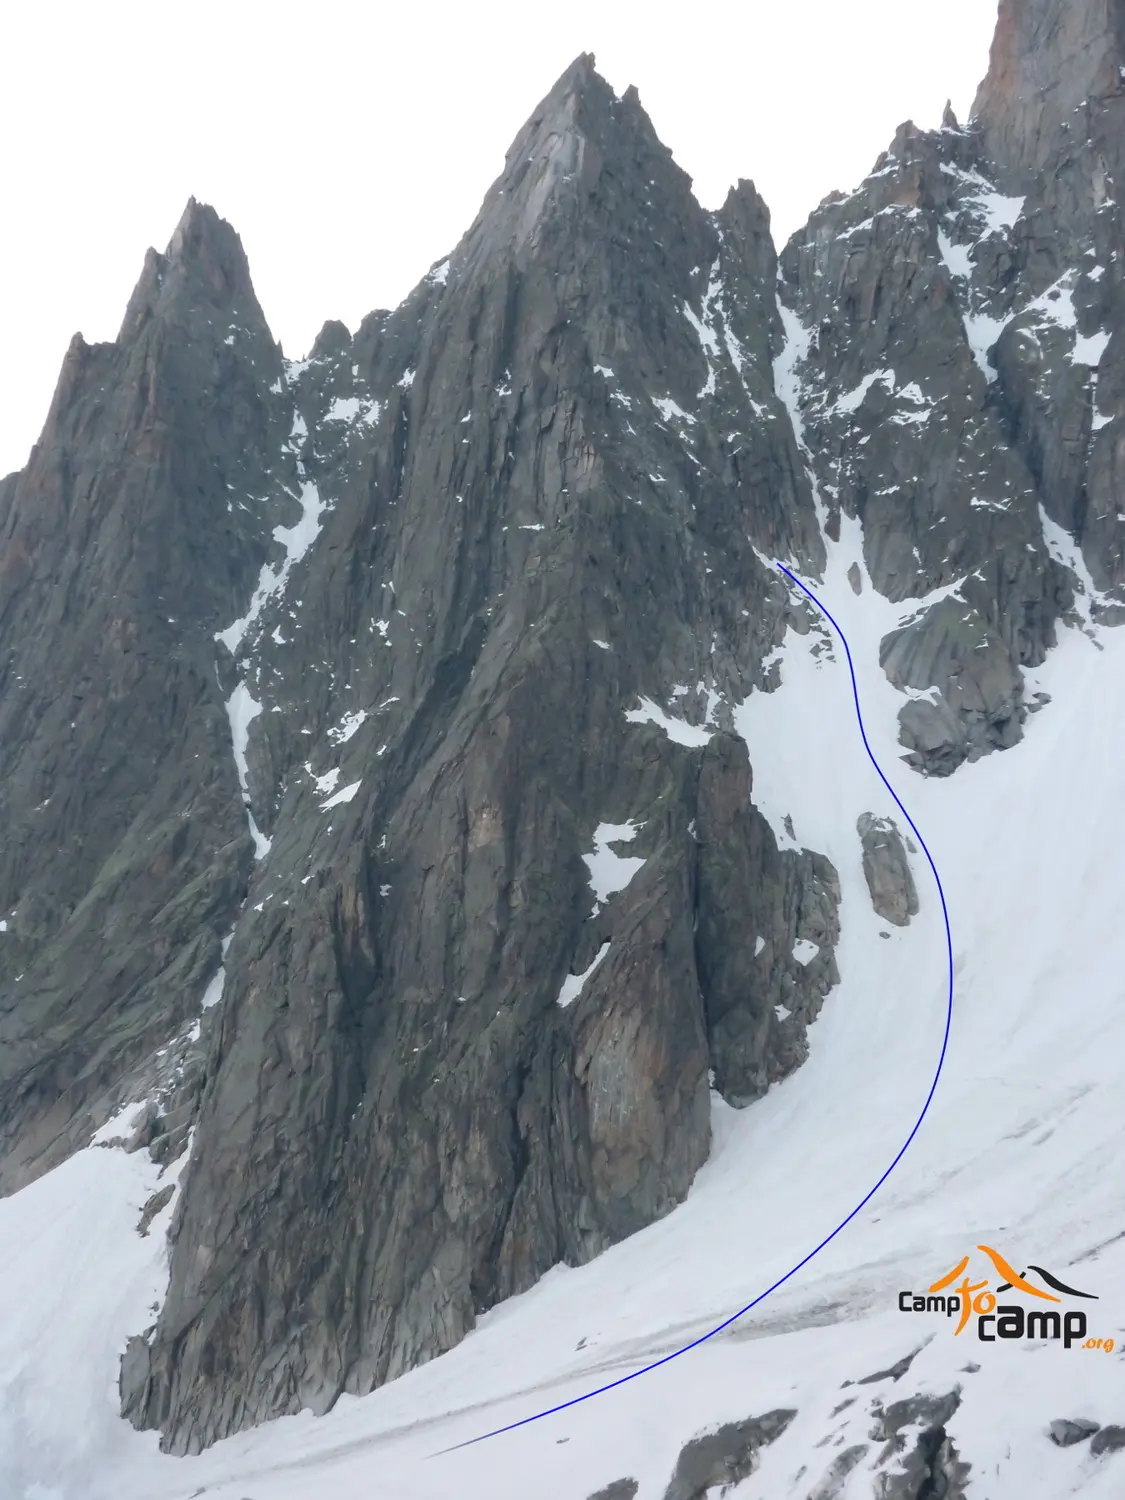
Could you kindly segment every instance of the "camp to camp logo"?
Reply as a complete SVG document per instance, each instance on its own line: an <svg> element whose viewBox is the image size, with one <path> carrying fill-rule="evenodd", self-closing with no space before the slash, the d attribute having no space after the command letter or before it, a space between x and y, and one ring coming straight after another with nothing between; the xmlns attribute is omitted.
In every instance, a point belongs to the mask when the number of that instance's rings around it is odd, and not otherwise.
<svg viewBox="0 0 1125 1500"><path fill-rule="evenodd" d="M1115 1339L1087 1337L1086 1308L1070 1306L1070 1299L1098 1301L1096 1294L1072 1287L1041 1266L1029 1264L1024 1272L1017 1272L1004 1256L988 1245L979 1245L975 1248L988 1258L999 1282L993 1289L989 1273L970 1271L971 1257L966 1254L954 1268L934 1282L924 1294L906 1290L898 1294L899 1311L939 1313L958 1320L953 1334L960 1335L975 1315L978 1339L984 1343L1004 1339L1056 1339L1068 1349L1075 1346L1112 1353ZM999 1299L1010 1294L1033 1299L1029 1302Z"/></svg>

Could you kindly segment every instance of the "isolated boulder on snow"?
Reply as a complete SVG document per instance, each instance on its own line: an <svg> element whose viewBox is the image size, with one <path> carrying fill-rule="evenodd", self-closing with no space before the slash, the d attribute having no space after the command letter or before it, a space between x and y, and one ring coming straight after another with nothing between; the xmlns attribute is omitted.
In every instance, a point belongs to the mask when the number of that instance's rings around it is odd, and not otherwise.
<svg viewBox="0 0 1125 1500"><path fill-rule="evenodd" d="M864 872L874 909L879 916L897 926L906 926L919 909L918 896L901 836L894 820L865 813L857 820L857 829L862 843Z"/></svg>
<svg viewBox="0 0 1125 1500"><path fill-rule="evenodd" d="M1099 1431L1099 1424L1084 1418L1056 1419L1049 1424L1048 1433L1051 1440L1056 1446L1065 1447L1072 1446L1090 1437Z"/></svg>

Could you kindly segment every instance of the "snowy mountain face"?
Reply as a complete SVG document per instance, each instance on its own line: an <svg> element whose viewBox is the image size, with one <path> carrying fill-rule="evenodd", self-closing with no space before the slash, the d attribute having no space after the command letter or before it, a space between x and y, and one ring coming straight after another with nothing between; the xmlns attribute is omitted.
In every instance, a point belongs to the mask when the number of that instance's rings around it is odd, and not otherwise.
<svg viewBox="0 0 1125 1500"><path fill-rule="evenodd" d="M472 228L399 309L323 329L307 361L287 361L269 333L237 236L210 208L191 202L164 256L151 252L115 344L70 347L43 436L24 471L0 482L0 807L0 1238L11 1305L0 1322L0 1490L33 1500L389 1494L690 1500L721 1492L773 1500L1116 1494L1125 1480L1125 1252L1117 897L1125 494L1125 272L1120 208L1125 20L1108 0L1007 0L970 125L901 130L858 191L828 199L778 256L752 183L705 213L630 89L619 99L582 56L521 131ZM1005 1256L1028 1308L1080 1310L1083 1337L994 1337L913 1303L956 1266L1007 1296L985 1246ZM777 1290L715 1339L593 1399L457 1452L443 1451L614 1383L697 1340L777 1282ZM945 1048L935 1101L901 1164L840 1234L790 1277L886 1173L924 1106ZM864 752L842 629L869 744L914 828ZM949 958L958 981L947 1039Z"/></svg>

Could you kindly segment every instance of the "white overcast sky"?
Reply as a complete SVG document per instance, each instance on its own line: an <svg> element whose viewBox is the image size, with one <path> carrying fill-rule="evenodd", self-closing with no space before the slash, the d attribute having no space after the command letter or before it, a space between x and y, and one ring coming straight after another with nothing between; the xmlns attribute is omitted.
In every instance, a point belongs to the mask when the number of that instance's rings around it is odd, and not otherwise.
<svg viewBox="0 0 1125 1500"><path fill-rule="evenodd" d="M164 248L189 195L211 202L240 232L265 314L289 356L303 354L326 317L340 317L353 328L369 309L395 305L468 226L517 129L573 57L588 50L618 93L634 82L659 133L710 208L740 175L754 179L771 208L776 240L786 238L829 190L855 186L904 118L935 126L947 96L963 120L986 65L996 0L475 0L395 0L198 0L178 6L120 0L9 0L0 15L0 45L5 61L0 105L0 475L22 464L43 423L66 344L77 329L90 341L113 339L148 245Z"/></svg>

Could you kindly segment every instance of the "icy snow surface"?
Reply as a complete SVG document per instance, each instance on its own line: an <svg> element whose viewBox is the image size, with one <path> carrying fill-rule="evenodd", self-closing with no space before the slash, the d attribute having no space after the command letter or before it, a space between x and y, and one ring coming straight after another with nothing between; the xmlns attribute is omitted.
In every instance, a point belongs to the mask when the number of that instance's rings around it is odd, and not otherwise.
<svg viewBox="0 0 1125 1500"><path fill-rule="evenodd" d="M801 939L793 946L792 956L801 966L806 966L819 951L819 946L807 939Z"/></svg>
<svg viewBox="0 0 1125 1500"><path fill-rule="evenodd" d="M225 967L221 965L206 987L201 1002L201 1008L205 1010L211 1008L221 1000L225 985Z"/></svg>
<svg viewBox="0 0 1125 1500"><path fill-rule="evenodd" d="M952 241L943 231L939 229L937 237L942 258L955 277L970 278L973 270L973 264L970 255L971 246L958 244Z"/></svg>
<svg viewBox="0 0 1125 1500"><path fill-rule="evenodd" d="M142 1152L127 1154L120 1148L92 1145L19 1193L0 1202L0 1254L4 1289L0 1299L0 1494L7 1500L83 1500L116 1495L115 1477L156 1452L153 1436L141 1439L117 1418L116 1367L127 1337L152 1322L151 1307L163 1297L167 1282L166 1236L176 1197L154 1219L147 1238L137 1234L136 1224L147 1198L180 1175L182 1160L164 1172ZM109 1125L124 1126L123 1116L137 1113L132 1105Z"/></svg>
<svg viewBox="0 0 1125 1500"><path fill-rule="evenodd" d="M967 340L975 361L990 382L997 378L997 372L988 359L988 351L994 344L1015 313L999 318L970 308L963 311L962 318ZM973 266L970 253L973 246L954 243L944 231L939 230L937 236L941 256L951 274L956 278L967 281L972 278ZM961 293L967 298L972 296L967 287Z"/></svg>
<svg viewBox="0 0 1125 1500"><path fill-rule="evenodd" d="M300 490L301 517L292 527L274 527L273 538L284 547L285 557L277 568L264 564L260 571L259 580L246 615L215 636L234 654L251 626L257 619L268 600L283 591L292 567L304 557L321 530L321 516L329 508L321 499L315 484L303 480Z"/></svg>
<svg viewBox="0 0 1125 1500"><path fill-rule="evenodd" d="M975 201L985 221L985 235L1012 227L1021 216L1026 200L1025 196L1007 196L995 191L982 193Z"/></svg>
<svg viewBox="0 0 1125 1500"><path fill-rule="evenodd" d="M721 289L717 276L718 262L712 268L711 280L703 299L703 318L698 317L686 301L683 307L684 315L697 334L708 368L706 380L699 393L700 397L712 394L716 387L716 381L714 363L719 354L719 338L712 321L714 314L713 302Z"/></svg>
<svg viewBox="0 0 1125 1500"><path fill-rule="evenodd" d="M660 413L665 421L673 417L693 423L696 421L695 417L683 411L672 398L652 398L652 404Z"/></svg>
<svg viewBox="0 0 1125 1500"><path fill-rule="evenodd" d="M366 720L368 716L366 710L361 710L345 713L339 726L328 728L327 735L338 744L343 744L350 740Z"/></svg>
<svg viewBox="0 0 1125 1500"><path fill-rule="evenodd" d="M969 243L956 242L941 228L937 233L939 252L950 273L957 279L971 283L974 267L972 251L982 241L994 234L1010 229L1023 212L1025 198L1001 195L976 171L969 172L943 163L941 169L949 175L974 184L980 190L965 196L963 202L975 211L980 221L980 227ZM993 346L1014 313L999 319L971 305L972 294L970 285L961 289L962 296L970 301L963 318L967 339L975 361L990 382L996 379L997 372L988 360L987 351Z"/></svg>
<svg viewBox="0 0 1125 1500"><path fill-rule="evenodd" d="M358 397L337 397L326 413L324 420L328 421L351 422L358 417L362 405Z"/></svg>
<svg viewBox="0 0 1125 1500"><path fill-rule="evenodd" d="M361 779L347 785L329 797L320 805L322 812L338 805L350 802L355 796L361 784Z"/></svg>
<svg viewBox="0 0 1125 1500"><path fill-rule="evenodd" d="M251 834L255 847L255 858L261 860L268 854L272 841L261 833L256 823L251 809L247 777L248 772L247 753L250 725L262 712L262 705L254 699L244 683L239 683L226 704L226 708L231 729L234 758Z"/></svg>
<svg viewBox="0 0 1125 1500"><path fill-rule="evenodd" d="M1099 1295L1088 1307L1091 1332L1120 1339L1125 1331L1125 1154L1120 1149L1125 1012L1125 925L1120 922L1121 852L1125 845L1125 632L1069 630L1027 685L1054 700L1028 721L1024 743L939 779L922 780L900 766L895 715L903 700L878 669L878 640L902 615L869 584L857 599L844 575L862 556L856 526L845 524L823 581L808 580L849 635L871 745L931 847L949 902L959 985L945 1074L919 1138L876 1198L815 1260L727 1333L637 1381L505 1436L454 1453L441 1450L590 1390L676 1349L729 1316L793 1266L852 1209L895 1155L924 1101L940 1049L945 1009L944 931L929 866L913 858L921 912L885 939L863 879L857 816L895 812L860 744L842 650L813 654L823 633L787 637L780 659L781 687L735 706L735 723L751 744L755 800L772 822L790 813L802 841L832 859L841 877L840 981L809 1033L809 1061L742 1112L713 1097L714 1148L683 1207L579 1269L556 1268L528 1293L495 1307L460 1346L365 1398L343 1398L326 1418L301 1414L231 1438L196 1458L170 1458L116 1417L116 1361L127 1335L147 1327L165 1275L159 1228L140 1240L133 1225L158 1173L144 1155L92 1148L0 1205L5 1317L0 1318L0 1494L23 1500L287 1500L449 1500L578 1500L625 1474L640 1481L638 1500L659 1500L682 1443L705 1427L791 1405L799 1415L735 1493L738 1500L807 1500L844 1443L869 1443L872 1399L963 1390L949 1429L981 1500L1120 1497L1125 1457L1054 1448L1044 1433L1050 1419L1082 1415L1103 1423L1123 1421L1121 1357L1026 1341L984 1344L936 1319L896 1311L898 1290L927 1285L984 1242ZM843 1383L870 1375L922 1346L904 1380L850 1388L856 1402L835 1418ZM862 1456L840 1500L866 1500L875 1490L876 1442Z"/></svg>
<svg viewBox="0 0 1125 1500"><path fill-rule="evenodd" d="M340 775L340 768L333 768L322 775L317 775L313 772L310 762L305 762L305 769L315 783L317 796L326 796L333 792Z"/></svg>
<svg viewBox="0 0 1125 1500"><path fill-rule="evenodd" d="M644 858L618 855L611 845L632 842L635 838L639 825L631 822L620 825L601 823L595 831L593 852L582 857L589 870L589 881L595 895L595 913L611 895L624 891L645 862Z"/></svg>
<svg viewBox="0 0 1125 1500"><path fill-rule="evenodd" d="M811 457L805 440L804 427L800 405L801 385L796 366L806 359L811 345L811 330L804 327L796 313L779 300L777 306L785 337L785 341L781 352L774 361L774 380L776 392L789 414L798 445L810 463L810 478L815 486L815 477L811 471Z"/></svg>
<svg viewBox="0 0 1125 1500"><path fill-rule="evenodd" d="M682 720L674 719L649 698L642 697L640 708L626 711L625 718L630 723L651 723L662 729L673 742L689 746L699 746L707 743L714 732L710 728L691 725Z"/></svg>
<svg viewBox="0 0 1125 1500"><path fill-rule="evenodd" d="M879 370L866 375L856 388L840 397L828 411L833 412L837 411L852 414L859 408L872 385L876 383L884 383L893 391L895 384L895 376L893 370Z"/></svg>
<svg viewBox="0 0 1125 1500"><path fill-rule="evenodd" d="M599 967L608 953L611 944L608 940L601 945L593 961L580 975L567 975L560 990L557 1000L558 1005L564 1008L578 998L581 993L585 983Z"/></svg>
<svg viewBox="0 0 1125 1500"><path fill-rule="evenodd" d="M380 402L372 400L363 400L358 397L337 397L325 414L324 420L345 423L361 422L365 425L372 425L377 422L380 411Z"/></svg>
<svg viewBox="0 0 1125 1500"><path fill-rule="evenodd" d="M1071 358L1074 363L1097 368L1108 345L1110 336L1107 331L1099 331L1091 335L1077 335Z"/></svg>

